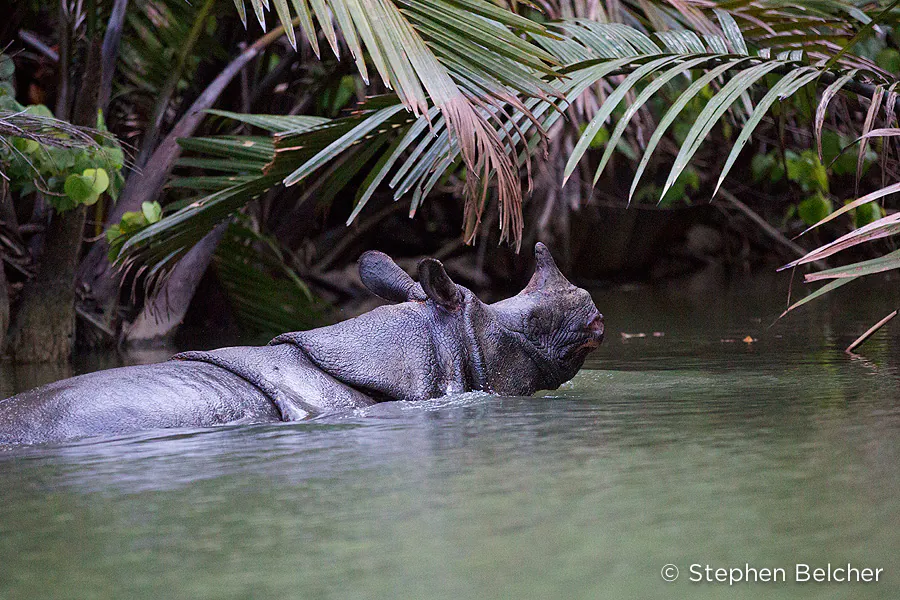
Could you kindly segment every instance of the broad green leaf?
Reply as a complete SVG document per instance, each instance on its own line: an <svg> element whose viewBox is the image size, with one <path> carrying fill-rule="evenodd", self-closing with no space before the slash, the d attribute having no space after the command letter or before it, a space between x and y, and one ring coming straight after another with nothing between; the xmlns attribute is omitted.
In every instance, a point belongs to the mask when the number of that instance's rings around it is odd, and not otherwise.
<svg viewBox="0 0 900 600"><path fill-rule="evenodd" d="M810 225L820 221L829 215L833 209L833 205L830 199L826 198L821 192L819 192L803 200L798 206L798 214L803 221L808 225Z"/></svg>
<svg viewBox="0 0 900 600"><path fill-rule="evenodd" d="M162 208L158 202L142 202L142 212L148 224L157 223L161 219L162 213Z"/></svg>
<svg viewBox="0 0 900 600"><path fill-rule="evenodd" d="M97 196L94 191L92 180L82 175L72 174L66 178L64 185L64 190L67 196L73 200L77 204L86 204Z"/></svg>
<svg viewBox="0 0 900 600"><path fill-rule="evenodd" d="M93 192L99 195L107 191L110 184L110 180L107 172L101 168L95 169L87 169L83 171L83 175L91 184Z"/></svg>
<svg viewBox="0 0 900 600"><path fill-rule="evenodd" d="M854 223L857 228L867 225L885 216L883 209L878 204L872 203L868 203L860 206L855 209L855 216Z"/></svg>

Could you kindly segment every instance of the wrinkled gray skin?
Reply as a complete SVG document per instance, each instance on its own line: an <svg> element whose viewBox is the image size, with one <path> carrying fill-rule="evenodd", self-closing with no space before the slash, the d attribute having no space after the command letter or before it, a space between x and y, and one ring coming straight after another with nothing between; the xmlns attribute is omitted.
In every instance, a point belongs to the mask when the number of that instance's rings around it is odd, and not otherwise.
<svg viewBox="0 0 900 600"><path fill-rule="evenodd" d="M418 401L477 389L499 395L530 395L540 389L554 389L573 377L603 337L603 319L586 291L570 284L557 268L547 248L539 242L535 250L537 269L526 289L512 298L486 306L469 290L452 282L439 261L425 258L418 265L419 284L415 282L385 254L369 251L360 258L360 277L368 289L393 304L331 326L279 336L267 346L226 348L209 352L185 352L164 363L107 370L60 381L0 401L0 445L58 442L86 436L120 434L144 429L303 420L320 414L368 406L384 400Z"/></svg>

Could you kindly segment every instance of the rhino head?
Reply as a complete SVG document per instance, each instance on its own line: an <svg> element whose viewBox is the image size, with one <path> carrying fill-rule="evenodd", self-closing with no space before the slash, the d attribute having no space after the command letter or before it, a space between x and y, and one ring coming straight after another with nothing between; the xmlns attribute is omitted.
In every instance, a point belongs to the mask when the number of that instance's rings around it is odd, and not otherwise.
<svg viewBox="0 0 900 600"><path fill-rule="evenodd" d="M485 304L466 288L453 282L438 259L426 258L418 262L418 283L382 252L369 251L361 257L359 265L361 281L373 293L393 304L329 327L279 337L273 343L288 342L301 346L316 366L350 386L379 399L422 400L465 391L481 390L501 395L530 395L540 389L555 389L573 377L582 366L588 354L603 342L604 323L588 292L571 284L560 272L546 246L539 242L535 248L536 270L528 285L518 295L493 304Z"/></svg>

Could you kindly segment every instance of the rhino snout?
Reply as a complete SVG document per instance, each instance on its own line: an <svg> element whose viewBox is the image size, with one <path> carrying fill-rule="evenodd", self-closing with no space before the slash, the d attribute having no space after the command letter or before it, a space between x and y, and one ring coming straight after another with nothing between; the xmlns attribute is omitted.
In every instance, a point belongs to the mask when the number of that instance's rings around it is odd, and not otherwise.
<svg viewBox="0 0 900 600"><path fill-rule="evenodd" d="M598 347L602 342L604 338L605 327L604 326L604 318L602 314L597 313L592 320L588 323L587 327L591 335L591 341L588 343L593 347Z"/></svg>

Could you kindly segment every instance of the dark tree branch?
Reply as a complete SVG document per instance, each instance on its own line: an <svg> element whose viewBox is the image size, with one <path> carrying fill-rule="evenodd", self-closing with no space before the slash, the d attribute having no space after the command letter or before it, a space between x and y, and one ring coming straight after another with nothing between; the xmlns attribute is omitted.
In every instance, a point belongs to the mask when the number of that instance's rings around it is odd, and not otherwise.
<svg viewBox="0 0 900 600"><path fill-rule="evenodd" d="M98 103L100 110L106 112L111 96L112 82L119 50L128 0L116 0L107 27L103 42L101 63L102 69L102 77Z"/></svg>

